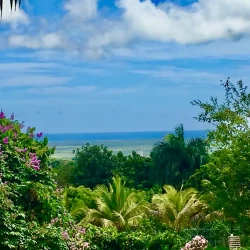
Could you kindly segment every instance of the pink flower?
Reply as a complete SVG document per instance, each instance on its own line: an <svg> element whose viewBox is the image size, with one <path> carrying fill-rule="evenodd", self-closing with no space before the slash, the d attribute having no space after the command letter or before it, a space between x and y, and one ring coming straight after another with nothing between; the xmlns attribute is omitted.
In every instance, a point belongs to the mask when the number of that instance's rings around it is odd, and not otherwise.
<svg viewBox="0 0 250 250"><path fill-rule="evenodd" d="M68 233L65 231L62 233L62 235L64 239L68 239L69 237Z"/></svg>
<svg viewBox="0 0 250 250"><path fill-rule="evenodd" d="M7 136L6 138L3 139L3 143L6 144L8 144L9 141L7 140L9 140Z"/></svg>

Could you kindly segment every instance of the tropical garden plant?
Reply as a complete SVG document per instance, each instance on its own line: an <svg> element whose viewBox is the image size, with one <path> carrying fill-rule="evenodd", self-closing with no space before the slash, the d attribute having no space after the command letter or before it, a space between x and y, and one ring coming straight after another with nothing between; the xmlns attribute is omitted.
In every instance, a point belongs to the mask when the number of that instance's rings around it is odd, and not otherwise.
<svg viewBox="0 0 250 250"><path fill-rule="evenodd" d="M202 213L205 207L205 203L201 200L196 190L191 188L184 190L177 191L175 188L169 185L164 185L165 194L157 194L153 196L152 201L152 212L171 228L175 229L176 231L180 231L181 229L190 227L192 220L198 215Z"/></svg>
<svg viewBox="0 0 250 250"><path fill-rule="evenodd" d="M130 226L136 226L140 221L143 217L145 213L145 208L142 202L137 200L136 193L130 189L125 187L125 182L119 177L113 177L113 182L107 187L104 185L100 185L96 187L96 192L98 193L98 197L95 199L97 207L96 209L89 209L85 220L93 224L102 226L106 227L111 226L115 226L119 230L125 229Z"/></svg>

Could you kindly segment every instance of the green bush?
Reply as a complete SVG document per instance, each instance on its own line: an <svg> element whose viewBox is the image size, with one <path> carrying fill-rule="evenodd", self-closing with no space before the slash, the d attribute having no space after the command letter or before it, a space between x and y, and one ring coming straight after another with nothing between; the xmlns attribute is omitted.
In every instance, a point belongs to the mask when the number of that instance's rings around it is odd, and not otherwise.
<svg viewBox="0 0 250 250"><path fill-rule="evenodd" d="M185 239L181 237L175 232L171 230L168 230L154 237L153 237L150 245L149 250L179 250L185 243Z"/></svg>
<svg viewBox="0 0 250 250"><path fill-rule="evenodd" d="M167 230L161 233L158 232L150 233L136 229L136 231L131 230L120 232L118 232L116 228L112 227L106 228L97 227L89 224L86 228L86 239L90 244L90 250L137 250L178 250L186 243L186 239L179 236L175 231L171 230Z"/></svg>
<svg viewBox="0 0 250 250"><path fill-rule="evenodd" d="M89 249L92 250L118 250L120 249L118 245L117 238L118 234L117 229L113 227L105 228L97 227L90 224L91 225L87 225L86 230L86 241L88 241L90 245Z"/></svg>
<svg viewBox="0 0 250 250"><path fill-rule="evenodd" d="M23 132L23 124L15 120L12 114L11 119L7 119L2 111L0 113L0 226L0 249L30 249L42 249L65 250L69 249L72 244L78 249L85 244L82 229L74 226L62 203L62 194L60 190L56 190L56 186L51 169L49 165L49 157L55 150L48 147L48 141L46 137L41 141L42 133L35 134L35 128L28 128L26 132Z"/></svg>

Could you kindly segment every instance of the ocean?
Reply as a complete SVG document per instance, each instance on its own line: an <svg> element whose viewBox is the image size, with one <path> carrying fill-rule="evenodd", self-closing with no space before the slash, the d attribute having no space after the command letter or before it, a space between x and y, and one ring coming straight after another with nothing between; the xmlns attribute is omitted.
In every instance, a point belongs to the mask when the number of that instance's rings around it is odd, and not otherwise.
<svg viewBox="0 0 250 250"><path fill-rule="evenodd" d="M49 146L56 146L56 151L54 157L62 159L69 159L73 158L73 150L80 147L85 144L88 143L92 145L105 145L115 153L122 151L125 155L129 155L133 150L145 156L149 155L151 150L155 143L162 140L165 136L169 134L174 133L173 131L158 131L156 132L121 132L99 133L83 133L61 134L47 134L49 141ZM198 130L200 131L185 131L185 139L189 139L199 137L205 137L207 132Z"/></svg>

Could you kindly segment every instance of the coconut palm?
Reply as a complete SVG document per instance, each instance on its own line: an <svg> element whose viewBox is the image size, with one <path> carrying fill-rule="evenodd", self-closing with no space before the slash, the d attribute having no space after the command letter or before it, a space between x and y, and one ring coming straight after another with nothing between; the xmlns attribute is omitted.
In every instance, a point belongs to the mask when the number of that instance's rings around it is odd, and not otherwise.
<svg viewBox="0 0 250 250"><path fill-rule="evenodd" d="M174 187L169 185L166 185L163 187L166 193L162 194L157 194L153 196L152 201L152 210L154 214L158 215L160 219L170 227L178 231L183 228L189 227L191 223L192 219L201 214L206 207L205 203L200 199L196 190L191 188L189 189L177 191Z"/></svg>
<svg viewBox="0 0 250 250"><path fill-rule="evenodd" d="M151 153L152 158L156 169L156 174L157 182L161 185L165 184L169 184L173 185L178 188L180 188L184 180L186 179L195 172L195 170L201 166L206 158L207 154L207 150L205 141L203 139L199 138L192 139L186 142L184 135L184 128L182 123L175 128L175 134L171 134L166 136L163 141L156 143Z"/></svg>
<svg viewBox="0 0 250 250"><path fill-rule="evenodd" d="M96 187L96 190L99 195L96 200L97 209L89 209L86 216L85 221L89 222L93 224L106 227L110 226L114 226L121 230L129 226L133 226L137 225L140 220L144 216L145 212L144 208L141 202L137 202L136 193L129 189L125 187L125 182L119 177L113 177L113 183L107 187L104 185L100 185Z"/></svg>
<svg viewBox="0 0 250 250"><path fill-rule="evenodd" d="M10 0L10 4L11 8L12 11L15 6L15 11L16 9L19 4L19 9L21 5L21 0ZM3 7L4 5L4 1L6 4L6 0L0 0L0 8L1 16L2 16Z"/></svg>

